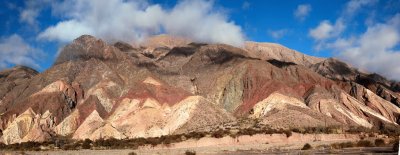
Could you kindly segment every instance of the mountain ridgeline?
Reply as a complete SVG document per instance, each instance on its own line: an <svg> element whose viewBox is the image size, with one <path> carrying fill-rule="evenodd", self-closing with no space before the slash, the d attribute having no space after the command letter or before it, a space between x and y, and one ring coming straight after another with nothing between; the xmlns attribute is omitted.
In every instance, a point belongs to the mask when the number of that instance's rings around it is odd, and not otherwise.
<svg viewBox="0 0 400 155"><path fill-rule="evenodd" d="M108 44L91 36L85 35L76 39L62 50L54 65L41 74L27 67L18 66L0 72L0 142L10 144L31 141L45 141L57 136L65 136L78 140L89 139L114 138L118 139L144 137L155 137L199 131L209 132L227 124L240 124L242 119L257 120L260 125L267 125L273 128L299 128L328 126L376 128L380 129L391 126L399 128L400 118L400 83L388 80L380 75L362 72L345 63L333 58L320 58L309 56L277 44L266 43L246 42L244 47L240 48L222 44L211 44L195 43L186 39L164 35L155 36L140 44L134 46L123 42Z"/></svg>

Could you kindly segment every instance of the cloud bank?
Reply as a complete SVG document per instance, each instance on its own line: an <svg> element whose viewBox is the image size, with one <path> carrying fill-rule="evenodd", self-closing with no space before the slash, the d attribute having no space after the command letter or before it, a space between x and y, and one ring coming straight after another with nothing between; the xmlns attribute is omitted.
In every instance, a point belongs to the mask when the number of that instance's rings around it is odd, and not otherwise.
<svg viewBox="0 0 400 155"><path fill-rule="evenodd" d="M326 49L333 51L334 55L358 68L371 72L378 73L387 77L390 79L400 80L400 51L395 48L400 46L400 12L393 16L388 20L378 23L373 23L369 22L366 26L366 30L360 34L345 36L342 34L345 32L346 26L350 24L353 17L362 9L367 6L371 6L377 2L376 0L352 0L347 3L341 15L336 20L335 24L333 24L327 20L322 21L314 28L309 30L309 36L315 40L315 47L317 50Z"/></svg>
<svg viewBox="0 0 400 155"><path fill-rule="evenodd" d="M339 38L334 42L327 45L333 49L337 52L339 57L346 61L351 63L356 66L373 72L379 73L391 79L400 80L400 51L395 49L396 46L400 45L400 14L397 14L391 19L385 23L379 23L374 25L367 28L366 32L357 37L353 38Z"/></svg>
<svg viewBox="0 0 400 155"><path fill-rule="evenodd" d="M184 0L179 2L171 9L164 8L157 4L149 4L145 1L100 0L95 1L81 0L72 0L52 5L52 9L55 14L65 19L47 28L39 34L39 39L53 41L68 42L78 37L83 34L89 34L110 41L121 40L129 42L140 41L149 36L157 34L164 33L186 37L196 41L218 43L224 43L236 46L241 46L245 40L240 26L229 20L227 16L214 8L214 3L210 1L198 0Z"/></svg>
<svg viewBox="0 0 400 155"><path fill-rule="evenodd" d="M0 62L0 70L10 67L12 65L22 65L29 66L38 69L41 67L35 62L37 61L45 55L42 51L33 47L32 47L27 43L18 35L15 34L8 37L0 39L0 55L1 53Z"/></svg>

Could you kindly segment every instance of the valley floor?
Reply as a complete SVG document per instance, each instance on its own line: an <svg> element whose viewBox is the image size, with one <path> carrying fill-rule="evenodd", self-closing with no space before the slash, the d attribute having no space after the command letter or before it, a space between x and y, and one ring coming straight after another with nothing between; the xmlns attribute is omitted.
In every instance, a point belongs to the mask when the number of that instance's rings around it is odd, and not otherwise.
<svg viewBox="0 0 400 155"><path fill-rule="evenodd" d="M287 138L285 134L273 134L269 135L261 134L251 136L241 136L234 138L228 136L221 138L206 137L196 140L191 139L186 141L167 145L158 145L153 147L149 146L141 147L136 150L124 149L126 150L95 150L59 151L28 151L22 153L31 154L36 154L40 155L47 154L51 155L56 154L67 155L71 154L86 155L96 155L124 154L126 155L132 152L139 154L169 154L167 155L184 154L187 150L194 152L197 154L304 154L374 154L398 154L392 151L392 147L358 147L339 149L331 149L331 145L335 143L353 142L355 143L360 139L360 135L350 134L294 134ZM307 143L309 144L314 148L310 150L300 150ZM21 152L4 152L0 151L0 154L21 154ZM373 141L373 138L365 138L363 139Z"/></svg>
<svg viewBox="0 0 400 155"><path fill-rule="evenodd" d="M369 148L363 147L350 148L338 149L324 149L302 150L296 149L298 150L260 150L256 149L244 150L221 150L216 152L207 150L212 147L207 147L203 148L198 148L202 150L195 153L198 154L216 154L221 155L230 154L235 155L258 154L271 154L269 155L278 154L291 154L295 155L304 154L378 154L393 155L397 155L398 153L392 151L392 147L367 147ZM161 154L170 155L185 154L186 149L149 150L144 151L140 150L132 150L127 149L123 150L89 150L67 151L54 151L32 152L4 152L0 151L0 154L9 155L17 155L21 154L38 155L127 155L132 152L135 152L140 155L142 154L146 155Z"/></svg>

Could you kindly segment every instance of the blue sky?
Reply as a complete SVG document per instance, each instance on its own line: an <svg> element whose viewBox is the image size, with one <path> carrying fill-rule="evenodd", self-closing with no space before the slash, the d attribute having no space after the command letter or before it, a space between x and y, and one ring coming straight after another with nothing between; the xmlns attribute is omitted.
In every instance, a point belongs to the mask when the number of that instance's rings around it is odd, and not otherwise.
<svg viewBox="0 0 400 155"><path fill-rule="evenodd" d="M184 36L197 41L224 43L239 46L243 41L248 40L260 42L275 42L307 54L322 57L336 57L361 69L382 74L393 79L400 79L400 56L399 52L400 28L400 0L346 0L324 1L318 0L304 1L282 0L216 0L212 1L202 0L191 1L187 0L138 0L134 1L110 0L98 0L94 1L86 0L54 1L48 0L18 0L14 1L0 1L0 52L2 56L0 60L0 70L19 64L26 65L42 71L50 67L54 61L57 53L60 48L81 34L88 33L108 41L114 41L118 39L129 42L136 42L148 36L164 33Z"/></svg>

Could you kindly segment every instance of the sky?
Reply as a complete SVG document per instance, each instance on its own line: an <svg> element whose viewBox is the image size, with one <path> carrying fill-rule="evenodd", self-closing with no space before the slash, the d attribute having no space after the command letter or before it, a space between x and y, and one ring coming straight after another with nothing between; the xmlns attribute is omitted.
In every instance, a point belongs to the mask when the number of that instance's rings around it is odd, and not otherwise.
<svg viewBox="0 0 400 155"><path fill-rule="evenodd" d="M23 65L31 67L39 71L43 71L51 67L62 47L81 35L89 34L109 42L122 41L130 43L139 42L152 35L167 34L185 37L199 42L218 43L224 43L239 47L243 46L245 41L268 42L274 42L309 55L321 57L334 57L349 63L353 66L362 70L381 74L391 79L400 80L400 0L337 0L333 1L321 0L300 1L286 0L165 0L71 0L66 1L48 0L1 0L0 5L0 70L17 65Z"/></svg>

